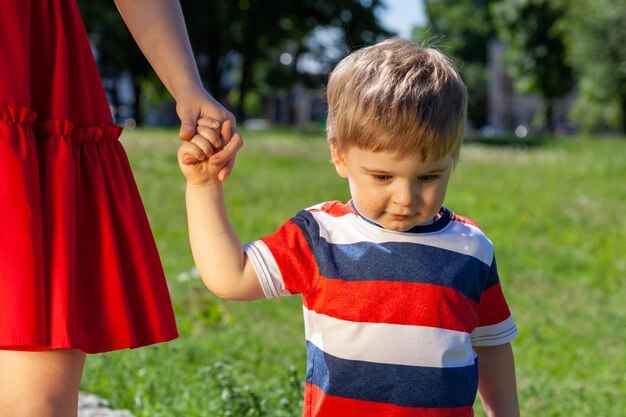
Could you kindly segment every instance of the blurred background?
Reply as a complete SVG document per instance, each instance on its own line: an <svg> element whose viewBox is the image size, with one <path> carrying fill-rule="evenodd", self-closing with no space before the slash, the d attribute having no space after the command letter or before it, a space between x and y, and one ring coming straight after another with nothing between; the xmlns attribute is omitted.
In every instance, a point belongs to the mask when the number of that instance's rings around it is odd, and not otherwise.
<svg viewBox="0 0 626 417"><path fill-rule="evenodd" d="M452 56L459 66L470 93L468 135L487 137L509 135L522 138L532 133L561 136L581 132L626 132L626 7L621 0L406 0L180 0L201 75L208 90L237 115L239 125L250 128L291 125L305 130L323 127L325 116L324 84L334 65L349 52L391 36L400 36L441 49ZM139 51L110 0L78 0L117 123L126 126L169 126L178 124L173 102Z"/></svg>

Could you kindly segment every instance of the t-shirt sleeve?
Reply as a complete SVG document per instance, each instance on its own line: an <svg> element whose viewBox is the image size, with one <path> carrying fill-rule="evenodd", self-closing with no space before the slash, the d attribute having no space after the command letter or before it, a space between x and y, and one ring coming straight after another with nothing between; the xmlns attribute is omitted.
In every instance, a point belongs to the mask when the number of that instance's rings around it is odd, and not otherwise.
<svg viewBox="0 0 626 417"><path fill-rule="evenodd" d="M261 239L250 242L244 246L244 250L254 267L266 298L306 293L310 290L317 280L319 275L317 265L310 248L311 241L315 239L314 234L318 227L315 220L304 211L285 223L275 232Z"/></svg>
<svg viewBox="0 0 626 417"><path fill-rule="evenodd" d="M507 343L514 339L518 335L518 331L504 296L498 275L496 262L494 257L489 270L489 275L479 303L479 325L471 334L472 345L477 346L494 346Z"/></svg>

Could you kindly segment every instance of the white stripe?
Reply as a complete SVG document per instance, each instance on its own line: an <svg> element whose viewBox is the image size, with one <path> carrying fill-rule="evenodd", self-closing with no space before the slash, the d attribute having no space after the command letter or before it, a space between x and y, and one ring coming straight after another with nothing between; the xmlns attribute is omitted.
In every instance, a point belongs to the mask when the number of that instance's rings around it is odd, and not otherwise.
<svg viewBox="0 0 626 417"><path fill-rule="evenodd" d="M428 327L378 323L362 323L342 320L309 310L305 306L304 311L306 338L326 353L345 359L379 363L443 368L444 367L460 367L474 364L475 354L471 346L468 333Z"/></svg>
<svg viewBox="0 0 626 417"><path fill-rule="evenodd" d="M494 346L507 343L514 339L518 334L517 328L511 315L507 319L497 324L493 325L479 327L474 330L471 335L471 341L474 346Z"/></svg>
<svg viewBox="0 0 626 417"><path fill-rule="evenodd" d="M349 244L367 241L375 243L402 242L421 244L440 248L471 256L490 266L493 259L493 247L491 242L477 227L452 220L449 225L443 229L435 232L419 234L392 231L383 229L369 223L355 214L350 213L339 217L320 211L313 211L311 213L320 226L320 235L330 243L337 244Z"/></svg>
<svg viewBox="0 0 626 417"><path fill-rule="evenodd" d="M266 298L273 298L279 296L284 296L291 295L285 287L280 270L270 250L265 243L260 240L257 240L246 244L243 248L253 265Z"/></svg>
<svg viewBox="0 0 626 417"><path fill-rule="evenodd" d="M307 208L305 210L309 211L314 210L321 210L322 208L326 203L327 202L322 202Z"/></svg>

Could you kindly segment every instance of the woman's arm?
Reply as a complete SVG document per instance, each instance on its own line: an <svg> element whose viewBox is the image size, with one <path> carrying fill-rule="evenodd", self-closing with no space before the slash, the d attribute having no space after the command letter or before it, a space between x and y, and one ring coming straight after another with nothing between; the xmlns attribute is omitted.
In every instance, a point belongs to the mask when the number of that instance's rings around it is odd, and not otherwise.
<svg viewBox="0 0 626 417"><path fill-rule="evenodd" d="M232 128L232 136L228 147L213 157L220 160L215 163L225 162L225 166L220 175L221 181L225 180L232 170L236 153L244 144L237 127L234 115L226 109L203 88L192 51L179 0L114 0L127 26L144 55L176 102L176 109L181 122L180 139L189 140L197 133L207 138L212 134L204 129L212 128L219 130L219 126L212 123L212 119L221 123L230 119Z"/></svg>
<svg viewBox="0 0 626 417"><path fill-rule="evenodd" d="M116 5L126 24L146 58L175 100L187 90L202 87L188 37L186 28L179 2L175 0L116 0Z"/></svg>

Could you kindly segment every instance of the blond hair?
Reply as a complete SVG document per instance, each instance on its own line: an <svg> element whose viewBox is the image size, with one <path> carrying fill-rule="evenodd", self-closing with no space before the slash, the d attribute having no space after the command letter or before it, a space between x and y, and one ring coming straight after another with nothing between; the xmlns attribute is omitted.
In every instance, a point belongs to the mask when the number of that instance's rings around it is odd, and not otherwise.
<svg viewBox="0 0 626 417"><path fill-rule="evenodd" d="M435 49L422 47L402 38L391 38L372 46L360 49L344 58L331 73L327 88L328 111L327 122L328 140L340 149L353 145L366 150L396 152L401 155L419 153L424 160L438 160L451 153L456 160L459 154L465 124L467 103L467 90L451 60L444 54Z"/></svg>

